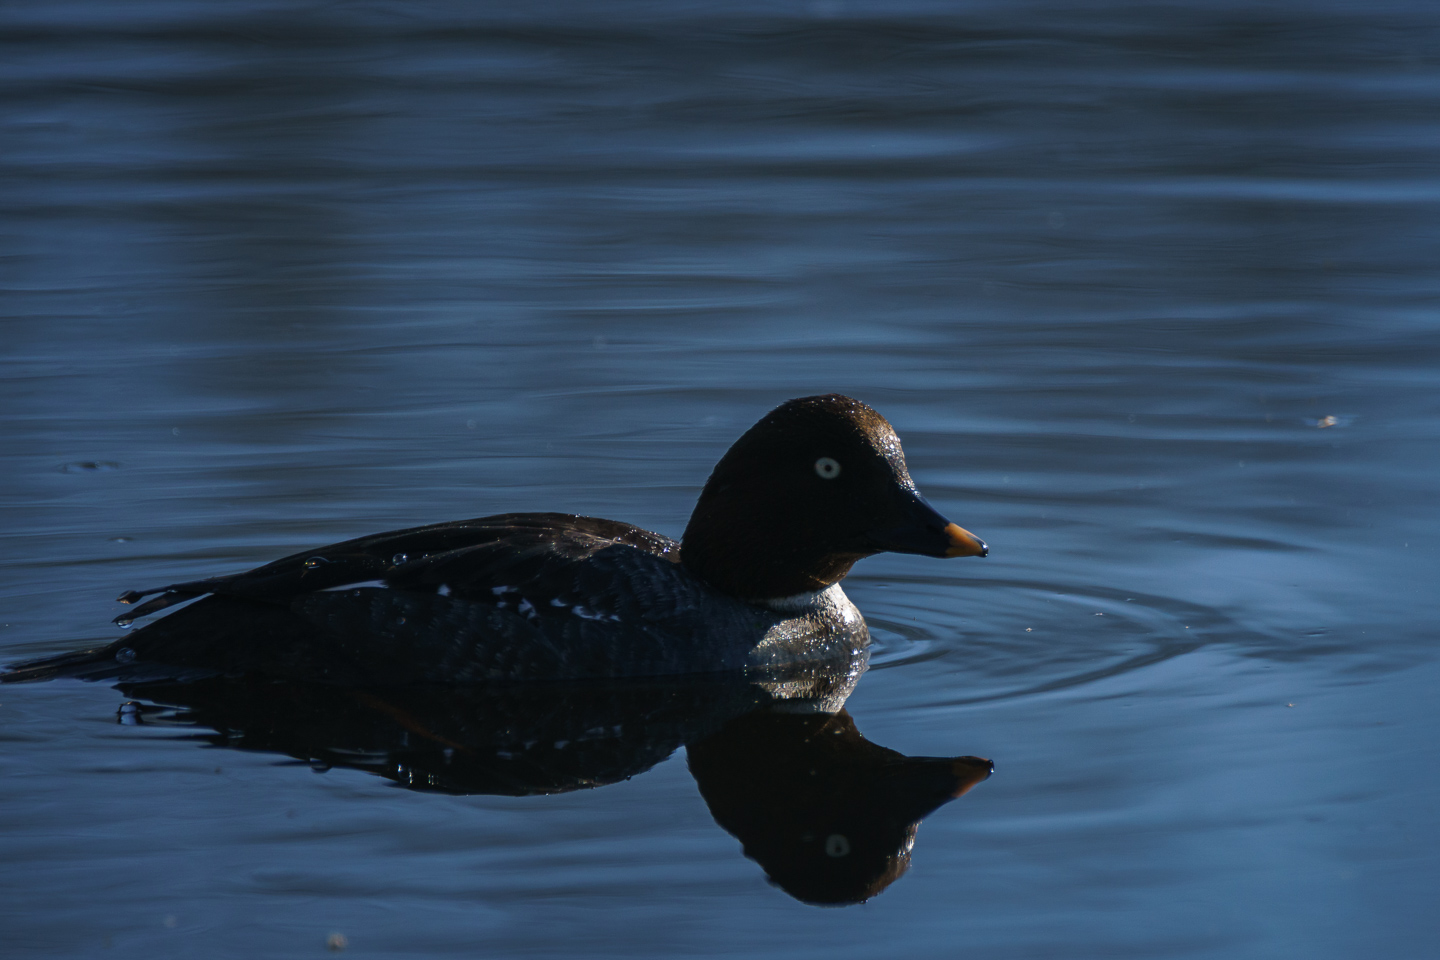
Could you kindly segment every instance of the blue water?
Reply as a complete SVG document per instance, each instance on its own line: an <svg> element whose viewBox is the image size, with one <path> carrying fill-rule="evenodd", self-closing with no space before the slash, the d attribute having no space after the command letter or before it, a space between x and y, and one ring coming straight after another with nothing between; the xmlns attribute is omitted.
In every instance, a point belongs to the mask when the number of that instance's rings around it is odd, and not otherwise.
<svg viewBox="0 0 1440 960"><path fill-rule="evenodd" d="M238 570L304 548L384 529L513 510L564 510L622 519L677 537L713 462L748 425L784 398L837 390L870 402L897 427L921 491L993 547L988 560L868 559L845 584L877 636L876 655L846 707L868 740L909 755L992 757L997 774L920 825L910 872L864 906L820 910L778 891L711 816L680 751L645 774L611 786L544 797L450 796L406 790L370 773L209 745L195 729L117 724L120 692L72 681L0 689L0 950L5 956L320 957L335 932L354 956L628 957L1423 958L1434 954L1436 735L1437 415L1440 411L1440 16L1427 4L806 4L310 5L236 2L12 5L0 14L0 569L0 661L109 641L121 591Z"/></svg>

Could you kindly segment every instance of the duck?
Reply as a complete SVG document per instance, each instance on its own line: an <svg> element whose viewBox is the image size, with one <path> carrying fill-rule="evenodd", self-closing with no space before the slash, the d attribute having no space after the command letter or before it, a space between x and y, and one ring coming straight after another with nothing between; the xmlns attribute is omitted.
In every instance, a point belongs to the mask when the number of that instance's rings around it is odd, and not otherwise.
<svg viewBox="0 0 1440 960"><path fill-rule="evenodd" d="M355 685L596 680L791 668L794 664L856 660L871 642L863 617L840 586L857 561L882 551L945 558L988 556L988 544L938 512L922 497L909 473L899 438L890 423L866 403L840 394L789 399L764 416L735 442L713 468L679 541L624 522L563 513L509 513L380 533L299 552L245 572L126 592L117 599L130 608L114 619L122 628L156 617L108 645L14 665L0 676L3 683L69 677L134 680L226 675Z"/></svg>

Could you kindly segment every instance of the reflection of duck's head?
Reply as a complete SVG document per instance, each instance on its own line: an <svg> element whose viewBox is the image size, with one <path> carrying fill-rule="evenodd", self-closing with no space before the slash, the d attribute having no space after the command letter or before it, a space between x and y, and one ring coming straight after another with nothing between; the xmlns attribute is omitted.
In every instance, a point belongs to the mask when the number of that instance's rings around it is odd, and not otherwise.
<svg viewBox="0 0 1440 960"><path fill-rule="evenodd" d="M772 881L798 899L809 903L838 905L860 902L878 894L907 870L919 819L987 778L993 769L990 761L974 757L940 758L908 757L864 740L845 711L832 715L757 712L733 721L718 733L687 747L690 768L717 823L741 840L746 855L760 863Z"/></svg>
<svg viewBox="0 0 1440 960"><path fill-rule="evenodd" d="M776 408L737 440L713 470L684 533L682 554L684 567L726 594L754 600L788 597L825 588L839 581L859 558L886 551L946 557L987 555L987 545L931 508L914 488L896 432L878 412L856 400L836 394L791 400Z"/></svg>

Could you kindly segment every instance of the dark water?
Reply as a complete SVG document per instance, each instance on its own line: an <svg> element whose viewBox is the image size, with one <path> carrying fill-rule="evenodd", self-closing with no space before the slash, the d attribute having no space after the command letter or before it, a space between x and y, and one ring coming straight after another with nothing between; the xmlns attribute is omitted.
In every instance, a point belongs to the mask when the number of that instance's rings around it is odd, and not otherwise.
<svg viewBox="0 0 1440 960"><path fill-rule="evenodd" d="M121 692L70 681L0 690L0 943L6 956L319 957L336 931L354 956L1431 957L1436 936L1436 495L1440 274L1440 18L1429 4L562 4L550 5L10 4L0 16L3 599L0 657L8 661L113 638L114 596L126 589L236 570L298 549L382 529L511 510L571 509L678 534L711 465L741 430L784 397L839 390L871 402L898 427L920 489L993 546L989 560L870 559L846 582L879 643L847 710L866 739L908 755L993 757L997 775L922 824L909 873L864 906L820 910L785 895L714 821L680 750L634 780L548 797L461 796L406 790L377 775L210 745L204 729L116 724Z"/></svg>

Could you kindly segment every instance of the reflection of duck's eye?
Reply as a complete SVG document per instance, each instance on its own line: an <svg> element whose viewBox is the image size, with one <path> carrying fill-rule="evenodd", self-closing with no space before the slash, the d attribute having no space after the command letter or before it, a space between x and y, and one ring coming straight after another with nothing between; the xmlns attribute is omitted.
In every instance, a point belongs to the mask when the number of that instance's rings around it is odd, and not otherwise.
<svg viewBox="0 0 1440 960"><path fill-rule="evenodd" d="M815 462L814 467L815 471L820 478L829 480L838 477L841 471L841 466L837 461L829 457L821 457Z"/></svg>
<svg viewBox="0 0 1440 960"><path fill-rule="evenodd" d="M838 834L831 834L825 840L825 851L828 856L834 858L844 857L850 853L851 847L850 843L844 835Z"/></svg>

